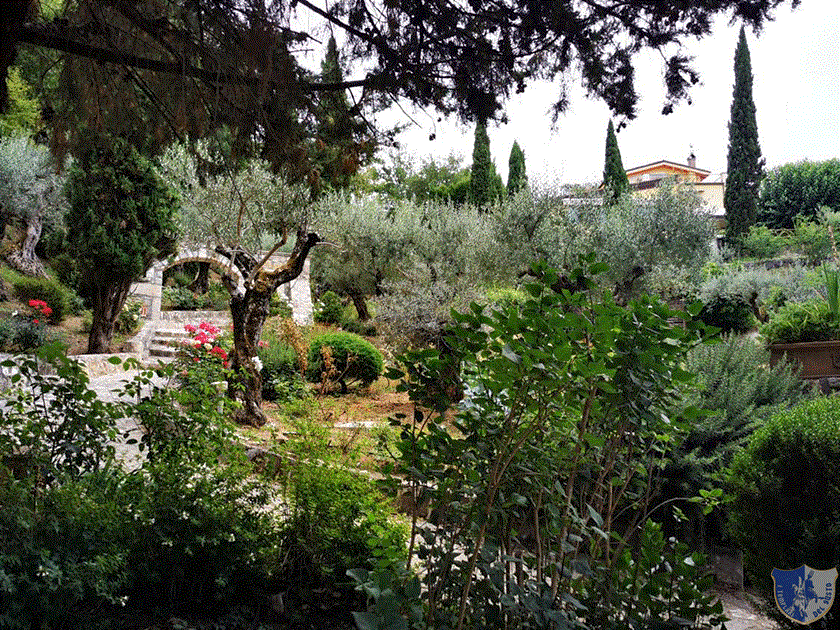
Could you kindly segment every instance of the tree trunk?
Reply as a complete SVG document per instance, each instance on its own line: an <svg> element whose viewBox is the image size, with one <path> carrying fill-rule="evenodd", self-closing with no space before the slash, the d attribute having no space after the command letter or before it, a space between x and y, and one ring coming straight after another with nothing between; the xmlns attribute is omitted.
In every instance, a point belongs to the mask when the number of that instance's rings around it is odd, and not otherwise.
<svg viewBox="0 0 840 630"><path fill-rule="evenodd" d="M357 312L358 318L361 321L370 321L370 315L363 295L356 293L351 293L350 297Z"/></svg>
<svg viewBox="0 0 840 630"><path fill-rule="evenodd" d="M43 220L39 213L28 218L25 235L20 245L20 249L8 257L10 264L18 270L28 275L47 277L47 275L43 265L35 253L35 248L39 241L43 230Z"/></svg>
<svg viewBox="0 0 840 630"><path fill-rule="evenodd" d="M209 277L210 263L199 261L198 263L198 271L195 279L192 284L191 288L195 293L202 294L208 293L209 285Z"/></svg>
<svg viewBox="0 0 840 630"><path fill-rule="evenodd" d="M268 272L258 268L258 262L241 252L231 252L217 246L216 252L231 258L246 280L244 289L236 287L231 276L224 274L222 280L232 297L230 303L233 326L233 348L231 352L231 368L239 377L238 381L230 383L228 393L230 397L242 403L242 409L234 416L237 423L261 427L267 420L260 407L262 399L262 382L261 375L254 362L263 325L268 315L270 299L280 285L292 281L301 274L309 250L321 240L316 233L307 233L302 227L297 230L297 239L292 252L284 266Z"/></svg>
<svg viewBox="0 0 840 630"><path fill-rule="evenodd" d="M99 354L108 352L117 319L127 298L131 283L130 279L114 280L110 282L98 282L93 285L93 320L89 337L87 353L92 354Z"/></svg>
<svg viewBox="0 0 840 630"><path fill-rule="evenodd" d="M230 383L228 393L231 398L239 401L242 405L235 418L238 423L259 426L265 424L266 418L260 407L262 400L262 377L253 360L256 355L262 328L268 315L270 299L274 291L267 287L248 288L242 296L234 295L231 300L231 311L233 326L233 349L231 355L231 369L241 377L239 381Z"/></svg>

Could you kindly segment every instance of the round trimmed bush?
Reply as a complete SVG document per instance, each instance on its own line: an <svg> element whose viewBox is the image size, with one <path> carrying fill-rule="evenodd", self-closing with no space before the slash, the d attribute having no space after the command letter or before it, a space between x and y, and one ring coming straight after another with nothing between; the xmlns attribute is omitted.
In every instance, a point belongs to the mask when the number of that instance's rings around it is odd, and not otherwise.
<svg viewBox="0 0 840 630"><path fill-rule="evenodd" d="M342 386L342 391L346 391L346 381L359 381L366 386L375 381L381 374L383 370L383 358L381 353L370 343L358 335L344 332L336 332L319 336L312 341L309 352L307 376L312 381L321 381L324 365L321 349L325 347L329 347L336 374L330 379L339 382Z"/></svg>
<svg viewBox="0 0 840 630"><path fill-rule="evenodd" d="M712 296L703 306L698 316L705 324L716 326L724 332L734 332L741 333L749 331L755 324L755 319L750 305L741 295L721 295Z"/></svg>
<svg viewBox="0 0 840 630"><path fill-rule="evenodd" d="M733 500L730 512L730 531L735 541L744 551L745 569L754 586L760 589L770 601L773 597L771 574L773 568L792 569L804 564L820 569L835 567L840 561L840 398L829 397L805 401L775 414L753 434L746 448L735 456L729 472L729 482ZM835 612L834 619L829 619L827 627L838 628L840 620Z"/></svg>

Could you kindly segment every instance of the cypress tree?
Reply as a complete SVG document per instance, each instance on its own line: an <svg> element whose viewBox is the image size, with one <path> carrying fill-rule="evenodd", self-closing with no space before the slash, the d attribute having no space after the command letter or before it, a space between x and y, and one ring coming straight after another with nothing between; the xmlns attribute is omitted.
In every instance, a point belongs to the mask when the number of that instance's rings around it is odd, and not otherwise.
<svg viewBox="0 0 840 630"><path fill-rule="evenodd" d="M629 181L623 166L612 120L610 120L608 125L605 152L605 160L603 180L604 193L606 203L610 204L616 202L623 193L629 190Z"/></svg>
<svg viewBox="0 0 840 630"><path fill-rule="evenodd" d="M507 192L511 195L523 188L527 185L527 178L525 166L525 158L524 153L516 141L515 141L512 147L509 159L509 175L507 185Z"/></svg>
<svg viewBox="0 0 840 630"><path fill-rule="evenodd" d="M473 162L471 171L470 196L472 203L480 207L486 206L494 198L494 186L493 177L495 169L491 159L488 134L484 123L479 123L476 128L473 155Z"/></svg>
<svg viewBox="0 0 840 630"><path fill-rule="evenodd" d="M729 137L726 184L724 194L724 204L727 221L727 238L734 240L742 235L756 222L758 203L758 189L763 173L763 161L759 144L755 108L752 93L752 76L750 56L744 29L742 25L735 53L734 66L735 78L729 128Z"/></svg>

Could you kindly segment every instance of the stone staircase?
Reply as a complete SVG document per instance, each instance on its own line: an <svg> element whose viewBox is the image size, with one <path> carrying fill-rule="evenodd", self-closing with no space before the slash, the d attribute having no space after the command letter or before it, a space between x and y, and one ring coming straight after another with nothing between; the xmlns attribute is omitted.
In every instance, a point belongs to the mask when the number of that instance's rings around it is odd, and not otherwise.
<svg viewBox="0 0 840 630"><path fill-rule="evenodd" d="M185 330L184 325L191 324L197 326L202 322L207 322L219 328L226 329L230 324L230 314L225 311L166 311L161 313L161 319L154 322L149 322L144 332L142 360L148 363L171 362L175 357L179 345L191 339L192 335Z"/></svg>

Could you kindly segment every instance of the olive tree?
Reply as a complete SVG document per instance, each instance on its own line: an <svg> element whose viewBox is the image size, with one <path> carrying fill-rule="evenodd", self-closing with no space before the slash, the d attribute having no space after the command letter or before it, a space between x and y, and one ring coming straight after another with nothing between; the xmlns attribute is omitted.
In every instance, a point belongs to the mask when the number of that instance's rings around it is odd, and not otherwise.
<svg viewBox="0 0 840 630"><path fill-rule="evenodd" d="M0 138L0 201L4 222L11 218L18 218L26 227L18 249L8 257L8 261L18 270L31 275L47 275L35 251L45 225L56 225L60 223L67 206L63 190L66 175L59 172L47 148L37 145L23 135Z"/></svg>
<svg viewBox="0 0 840 630"><path fill-rule="evenodd" d="M171 145L160 159L161 170L168 181L181 193L182 206L177 218L183 244L209 245L230 261L222 280L230 295L230 307L233 325L233 345L231 367L240 377L240 382L230 384L229 395L243 403L236 420L259 427L267 421L260 407L262 386L259 366L255 361L263 325L268 315L270 299L280 285L291 281L301 274L307 255L321 237L307 230L310 215L309 193L304 187L288 185L282 176L271 172L266 162L250 159L235 171L203 174L198 164L213 164L207 143L199 143L194 154L183 144ZM272 255L288 241L289 235L295 239L291 253L284 264L275 267L270 261ZM236 281L233 267L240 273L243 282Z"/></svg>

